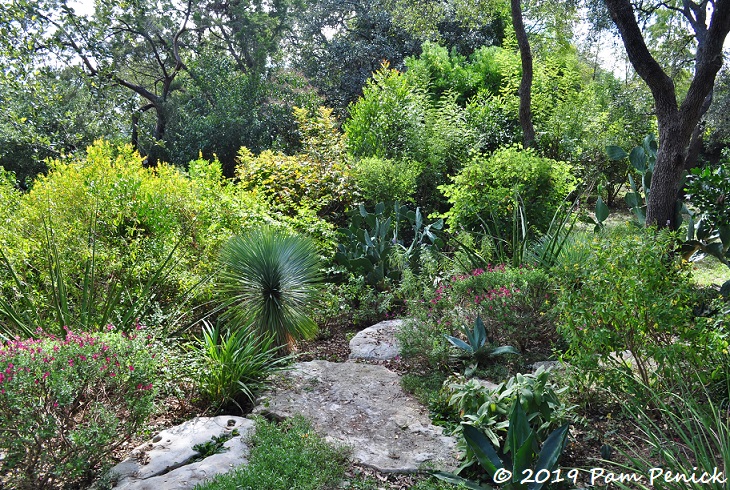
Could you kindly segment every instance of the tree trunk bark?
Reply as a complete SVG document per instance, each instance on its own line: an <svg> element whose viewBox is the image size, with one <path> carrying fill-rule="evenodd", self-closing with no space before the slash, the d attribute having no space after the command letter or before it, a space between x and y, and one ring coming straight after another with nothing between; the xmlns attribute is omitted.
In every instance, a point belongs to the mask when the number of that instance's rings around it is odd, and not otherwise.
<svg viewBox="0 0 730 490"><path fill-rule="evenodd" d="M655 225L660 228L665 227L676 229L678 223L676 209L676 205L679 192L679 186L684 168L686 149L689 143L689 137L685 137L682 133L680 124L675 124L665 128L661 133L654 171L651 181L647 207L646 225Z"/></svg>
<svg viewBox="0 0 730 490"><path fill-rule="evenodd" d="M533 78L533 61L528 38L524 25L523 20L520 0L511 0L511 15L521 59L522 71L522 75L519 90L520 105L519 108L519 117L520 123L523 133L523 143L526 148L532 146L535 141L535 133L532 121L531 108L531 89Z"/></svg>
<svg viewBox="0 0 730 490"><path fill-rule="evenodd" d="M686 95L680 106L677 101L674 83L650 53L636 19L633 6L630 0L604 0L609 12L618 29L633 67L650 88L655 102L659 134L659 144L647 207L646 225L677 229L676 206L680 183L693 133L703 113L703 107L713 89L715 78L723 63L723 43L730 29L730 0L716 0L713 4L712 17L705 31L704 3L694 4L689 0L685 0L685 9L683 13L691 24L696 26L695 35L698 43L696 55L694 75Z"/></svg>

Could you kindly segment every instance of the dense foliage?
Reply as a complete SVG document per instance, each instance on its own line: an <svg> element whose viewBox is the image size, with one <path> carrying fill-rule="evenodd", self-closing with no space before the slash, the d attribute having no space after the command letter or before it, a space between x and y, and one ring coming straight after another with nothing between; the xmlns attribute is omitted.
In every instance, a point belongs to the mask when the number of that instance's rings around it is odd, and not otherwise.
<svg viewBox="0 0 730 490"><path fill-rule="evenodd" d="M101 466L106 464L109 453L133 436L141 429L152 412L156 389L155 377L159 360L151 350L150 338L140 325L131 336L116 332L111 324L103 332L93 333L66 331L64 338L38 331L38 339L16 340L0 343L0 425L5 429L12 428L12 438L5 435L0 439L0 449L5 453L0 465L12 488L56 488L60 485L65 487L88 481Z"/></svg>

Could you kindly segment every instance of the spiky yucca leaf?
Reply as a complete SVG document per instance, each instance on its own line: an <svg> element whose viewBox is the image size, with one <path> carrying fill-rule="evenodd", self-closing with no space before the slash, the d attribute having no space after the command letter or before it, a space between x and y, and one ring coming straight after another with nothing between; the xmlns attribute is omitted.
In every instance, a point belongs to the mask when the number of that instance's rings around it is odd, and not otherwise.
<svg viewBox="0 0 730 490"><path fill-rule="evenodd" d="M273 335L277 345L290 345L297 338L308 338L316 333L317 327L308 314L316 292L316 286L320 279L319 268L319 259L314 245L310 240L286 231L269 227L260 227L241 237L235 237L226 244L221 255L221 261L224 266L222 281L225 298L223 302L226 318L241 327L256 331L262 335Z"/></svg>

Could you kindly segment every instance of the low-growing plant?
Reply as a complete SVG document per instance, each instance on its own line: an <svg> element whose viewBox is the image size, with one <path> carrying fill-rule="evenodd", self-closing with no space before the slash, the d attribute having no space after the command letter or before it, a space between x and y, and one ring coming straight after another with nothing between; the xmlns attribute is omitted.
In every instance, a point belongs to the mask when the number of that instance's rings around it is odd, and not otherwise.
<svg viewBox="0 0 730 490"><path fill-rule="evenodd" d="M467 377L474 372L479 364L487 361L497 356L508 354L520 354L513 346L495 346L493 340L489 338L482 320L478 315L472 330L465 326L462 329L467 341L466 342L460 338L449 335L445 336L449 343L465 352L469 358L473 359L476 363L467 369Z"/></svg>
<svg viewBox="0 0 730 490"><path fill-rule="evenodd" d="M110 324L104 332L88 333L67 330L64 338L38 331L38 339L13 340L0 344L0 452L4 453L0 468L12 488L38 489L68 487L88 481L99 471L108 455L140 430L153 410L155 391L154 379L158 361L147 337L141 329L131 334L117 333Z"/></svg>
<svg viewBox="0 0 730 490"><path fill-rule="evenodd" d="M480 429L492 442L498 448L509 425L508 414L515 400L519 399L528 420L535 429L539 439L544 438L549 432L570 418L574 407L568 406L558 396L566 390L559 389L551 378L550 371L540 367L534 374L518 374L492 388L486 386L478 380L455 376L448 379L444 384L442 396L448 400L448 404L457 415L459 420Z"/></svg>
<svg viewBox="0 0 730 490"><path fill-rule="evenodd" d="M386 213L386 205L381 202L376 205L373 213L368 212L363 205L352 212L352 221L349 228L339 230L344 242L338 245L335 261L353 273L363 275L367 283L382 291L386 280L399 281L404 269L417 270L420 265L420 255L428 248L438 249L444 242L434 233L442 228L444 221L438 220L427 225L419 208L414 211L398 203L393 204L393 214Z"/></svg>
<svg viewBox="0 0 730 490"><path fill-rule="evenodd" d="M485 269L476 269L466 274L455 275L448 281L441 282L426 303L412 303L414 316L430 318L442 324L444 328L453 330L457 325L475 322L478 315L483 320L487 335L494 343L515 345L523 354L527 349L529 340L537 337L548 338L551 327L548 314L551 307L552 291L547 273L542 270L529 267L514 268L488 264Z"/></svg>
<svg viewBox="0 0 730 490"><path fill-rule="evenodd" d="M421 297L407 299L408 320L398 335L403 356L415 362L424 363L433 368L444 369L451 364L450 345L446 337L455 335L461 325L473 324L478 316L482 318L487 336L497 345L513 345L522 353L526 362L531 361L533 356L540 356L542 361L546 352L536 352L541 349L550 349L555 327L551 323L552 295L551 281L545 271L528 267L516 268L487 265L486 269L476 269L468 273L456 275L448 279L436 277L434 286L424 290ZM537 338L543 342L534 342Z"/></svg>
<svg viewBox="0 0 730 490"><path fill-rule="evenodd" d="M514 399L511 408L508 428L504 444L496 445L478 429L468 424L463 425L463 433L466 443L481 467L500 488L507 490L539 490L552 478L554 470L567 443L569 424L566 424L550 433L540 445L537 433L531 425L523 409L519 396ZM465 479L455 474L434 471L435 476L455 484L461 484L473 489L491 489L492 487L483 485L479 482Z"/></svg>
<svg viewBox="0 0 730 490"><path fill-rule="evenodd" d="M646 479L630 487L645 489L660 487L670 489L727 489L726 478L730 471L730 409L727 398L716 400L703 385L703 376L697 376L688 382L687 375L680 368L665 374L675 381L673 391L658 391L652 386L641 386L645 393L641 400L649 400L650 410L644 402L631 401L624 405L639 437L626 442L626 446L620 449L625 463L612 463L619 471L647 475ZM718 362L724 372L725 393L730 392L730 377L728 359L726 354L712 360ZM629 488L625 483L618 488Z"/></svg>
<svg viewBox="0 0 730 490"><path fill-rule="evenodd" d="M345 474L346 450L330 446L312 430L311 424L301 417L296 417L279 423L269 422L261 418L257 419L255 430L249 441L250 452L248 464L197 486L195 490L221 490L250 489L289 490L294 488L304 490L317 490L325 488L336 488Z"/></svg>
<svg viewBox="0 0 730 490"><path fill-rule="evenodd" d="M272 336L260 337L256 332L243 329L225 330L221 331L220 325L212 325L206 322L203 327L201 338L190 347L196 352L201 368L201 376L196 380L202 393L211 404L217 407L223 407L233 404L241 410L255 399L256 394L270 375L286 368L290 361L291 357L279 355L281 348L275 344Z"/></svg>

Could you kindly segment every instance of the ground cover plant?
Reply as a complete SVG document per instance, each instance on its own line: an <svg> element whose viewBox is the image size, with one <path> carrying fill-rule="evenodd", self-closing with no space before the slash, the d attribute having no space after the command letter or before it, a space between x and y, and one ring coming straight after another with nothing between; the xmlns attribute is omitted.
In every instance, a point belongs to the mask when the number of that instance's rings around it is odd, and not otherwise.
<svg viewBox="0 0 730 490"><path fill-rule="evenodd" d="M259 489L282 490L319 490L339 487L344 484L349 488L361 490L375 490L382 487L384 481L362 475L356 475L348 471L347 464L349 448L337 447L327 443L315 432L307 421L301 418L295 418L279 423L268 421L259 417L254 431L249 440L251 447L248 465L225 475L219 476L204 484L196 485L195 490ZM453 487L424 477L409 488L420 490L445 490Z"/></svg>

